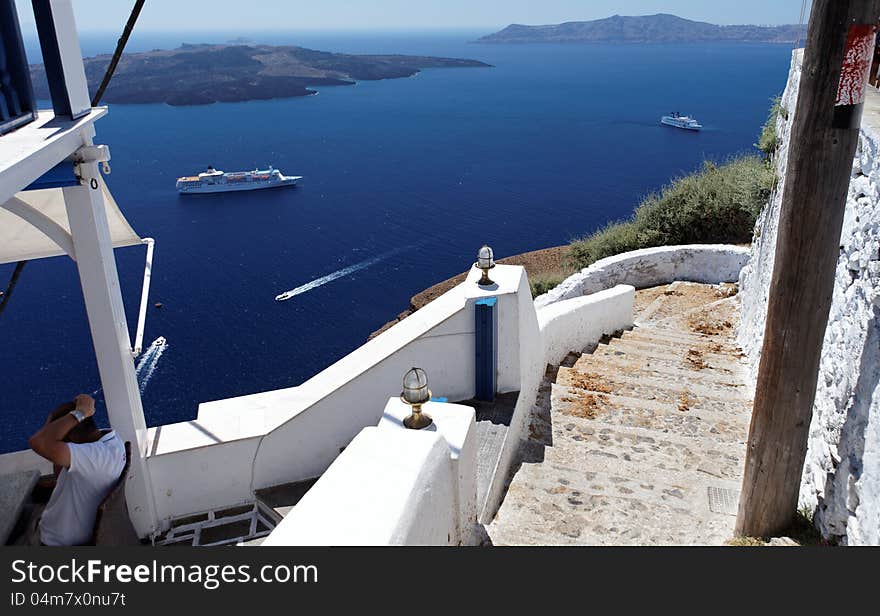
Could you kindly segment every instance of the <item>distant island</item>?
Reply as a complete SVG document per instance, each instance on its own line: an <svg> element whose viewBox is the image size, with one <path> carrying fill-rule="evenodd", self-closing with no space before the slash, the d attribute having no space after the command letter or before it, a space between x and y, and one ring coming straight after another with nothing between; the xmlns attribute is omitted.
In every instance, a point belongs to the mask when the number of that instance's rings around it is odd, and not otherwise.
<svg viewBox="0 0 880 616"><path fill-rule="evenodd" d="M180 48L123 55L102 102L115 103L166 103L170 105L194 105L303 96L317 93L308 86L335 85L351 85L360 80L376 80L409 77L427 68L490 67L476 60L400 55L356 55L325 52L294 46L247 45L237 44L184 44ZM90 91L95 92L110 61L110 55L101 55L83 60ZM48 86L43 65L33 65L31 69L36 96L40 98L49 98Z"/></svg>
<svg viewBox="0 0 880 616"><path fill-rule="evenodd" d="M475 42L482 43L707 43L711 42L766 43L793 43L804 38L805 26L793 25L767 26L745 25L732 25L724 26L690 20L669 14L658 14L645 16L617 16L591 21L569 22L556 25L545 25L533 26L513 24L498 32L480 38Z"/></svg>

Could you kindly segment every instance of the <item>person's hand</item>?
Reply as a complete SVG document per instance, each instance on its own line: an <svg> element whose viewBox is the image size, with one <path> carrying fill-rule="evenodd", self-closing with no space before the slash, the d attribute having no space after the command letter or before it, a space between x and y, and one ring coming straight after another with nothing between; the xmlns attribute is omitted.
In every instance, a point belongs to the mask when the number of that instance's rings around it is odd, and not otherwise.
<svg viewBox="0 0 880 616"><path fill-rule="evenodd" d="M95 412L95 400L90 396L86 394L80 394L75 397L74 401L76 405L77 410L81 411L85 417L91 417Z"/></svg>

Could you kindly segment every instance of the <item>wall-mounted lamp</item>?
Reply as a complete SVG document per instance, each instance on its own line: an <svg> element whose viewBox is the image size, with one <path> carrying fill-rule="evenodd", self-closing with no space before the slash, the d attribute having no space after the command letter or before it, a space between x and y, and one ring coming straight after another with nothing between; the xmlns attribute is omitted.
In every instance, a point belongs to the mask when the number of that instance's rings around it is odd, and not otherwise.
<svg viewBox="0 0 880 616"><path fill-rule="evenodd" d="M411 429L422 429L431 425L433 421L430 416L422 412L421 407L431 399L431 393L428 387L427 373L421 368L414 367L403 376L403 389L400 400L411 407L411 414L404 419L404 427Z"/></svg>
<svg viewBox="0 0 880 616"><path fill-rule="evenodd" d="M487 245L483 245L478 252L477 259L475 266L482 270L482 278L476 283L480 286L487 286L495 283L490 279L488 274L489 270L495 267L494 256L492 248Z"/></svg>

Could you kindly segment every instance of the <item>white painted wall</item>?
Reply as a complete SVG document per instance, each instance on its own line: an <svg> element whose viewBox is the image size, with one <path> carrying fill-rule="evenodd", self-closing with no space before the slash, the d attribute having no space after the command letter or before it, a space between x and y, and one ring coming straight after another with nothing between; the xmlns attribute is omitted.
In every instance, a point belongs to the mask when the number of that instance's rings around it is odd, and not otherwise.
<svg viewBox="0 0 880 616"><path fill-rule="evenodd" d="M854 166L842 232L832 304L824 340L806 460L801 483L800 503L814 512L814 520L824 536L852 545L880 545L880 321L880 135L866 114ZM779 188L757 223L751 257L740 279L743 318L738 339L747 355L754 378L757 371L763 339L770 282L775 255L776 235L787 161L791 122L796 105L801 55L795 54L782 105L789 111L788 119L780 118L777 127L783 142L776 159L780 180ZM880 103L880 93L871 89L867 103L876 109Z"/></svg>
<svg viewBox="0 0 880 616"><path fill-rule="evenodd" d="M633 327L633 307L635 288L627 285L618 285L613 288L588 295L560 301L539 308L537 312L538 321L543 343L545 363L558 365L569 352L582 350L598 342L601 336Z"/></svg>
<svg viewBox="0 0 880 616"><path fill-rule="evenodd" d="M749 248L730 245L695 245L690 245L650 248L628 252L602 259L566 279L559 285L547 293L535 299L535 305L540 308L556 302L602 291L618 285L629 285L639 289L673 282L677 280L707 283L732 282L738 280L740 269L748 262Z"/></svg>
<svg viewBox="0 0 880 616"><path fill-rule="evenodd" d="M448 403L428 402L422 409L434 419L432 425L420 431L406 429L402 423L412 410L395 396L387 401L379 426L364 428L264 542L266 546L291 545L472 545L478 543L476 498L477 494L477 449L475 413L472 407Z"/></svg>
<svg viewBox="0 0 880 616"><path fill-rule="evenodd" d="M525 273L521 267L498 265L491 273L497 285L485 289L475 284L481 272L473 270L466 281L298 387L201 404L197 420L152 428L148 461L152 474L156 504L161 518L167 522L172 517L251 500L253 490L321 475L362 428L378 423L389 395L399 395L403 374L414 365L426 369L434 395L456 400L474 396L474 302L481 297L498 297L499 331L498 387L501 392L523 389L515 415L517 433L524 425L544 369L540 335Z"/></svg>
<svg viewBox="0 0 880 616"><path fill-rule="evenodd" d="M439 432L383 429L368 426L360 432L317 482L265 540L263 546L344 545L453 545L457 542L454 536L457 521L454 469L448 446Z"/></svg>
<svg viewBox="0 0 880 616"><path fill-rule="evenodd" d="M515 348L512 344L507 352L515 356L503 361L500 352L506 348L499 344L499 370L503 364L508 368L510 375L518 374L518 383L504 382L505 388L501 389L502 381L499 375L499 392L520 390L520 392L493 476L479 518L482 523L489 523L497 511L503 499L507 475L520 445L520 441L527 436L529 418L546 366L543 350L543 343L529 284L527 277L523 275L519 281L516 296L516 317L518 324L518 337ZM510 335L508 331L499 327L499 342L503 336Z"/></svg>
<svg viewBox="0 0 880 616"><path fill-rule="evenodd" d="M32 470L36 470L43 475L51 474L53 471L53 467L52 463L38 455L31 450L23 450L0 455L0 475Z"/></svg>
<svg viewBox="0 0 880 616"><path fill-rule="evenodd" d="M480 537L477 527L477 455L479 447L476 431L475 412L472 407L448 403L430 402L423 406L423 411L431 417L433 424L424 430L435 432L443 438L447 445L453 469L454 501L447 505L452 509L455 526L451 532L451 544L476 545ZM407 430L403 423L411 411L410 407L402 402L399 397L389 399L378 428L388 430ZM441 511L441 515L445 520L447 515ZM434 482L440 479L430 479Z"/></svg>

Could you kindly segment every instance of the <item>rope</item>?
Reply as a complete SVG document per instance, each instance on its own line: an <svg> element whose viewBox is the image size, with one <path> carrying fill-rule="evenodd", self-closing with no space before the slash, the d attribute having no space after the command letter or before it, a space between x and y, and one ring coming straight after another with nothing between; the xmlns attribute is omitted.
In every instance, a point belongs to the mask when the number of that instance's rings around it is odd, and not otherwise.
<svg viewBox="0 0 880 616"><path fill-rule="evenodd" d="M802 0L802 5L800 13L797 38L795 45L795 49L800 47L801 36L803 32L803 28L807 10L806 9L808 0Z"/></svg>
<svg viewBox="0 0 880 616"><path fill-rule="evenodd" d="M6 306L19 279L21 272L28 261L19 261L16 265L9 283L0 303L0 313L2 313Z"/></svg>
<svg viewBox="0 0 880 616"><path fill-rule="evenodd" d="M91 102L92 108L98 105L113 75L144 4L146 0L137 0L132 10L122 33L118 40L113 56L97 91ZM17 283L21 273L27 261L19 261L15 268L8 286L0 302L0 315L5 308Z"/></svg>
<svg viewBox="0 0 880 616"><path fill-rule="evenodd" d="M92 107L97 106L102 98L106 89L110 82L130 36L144 4L146 0L136 0L135 4L122 33L118 40L116 48L100 85L91 102Z"/></svg>

